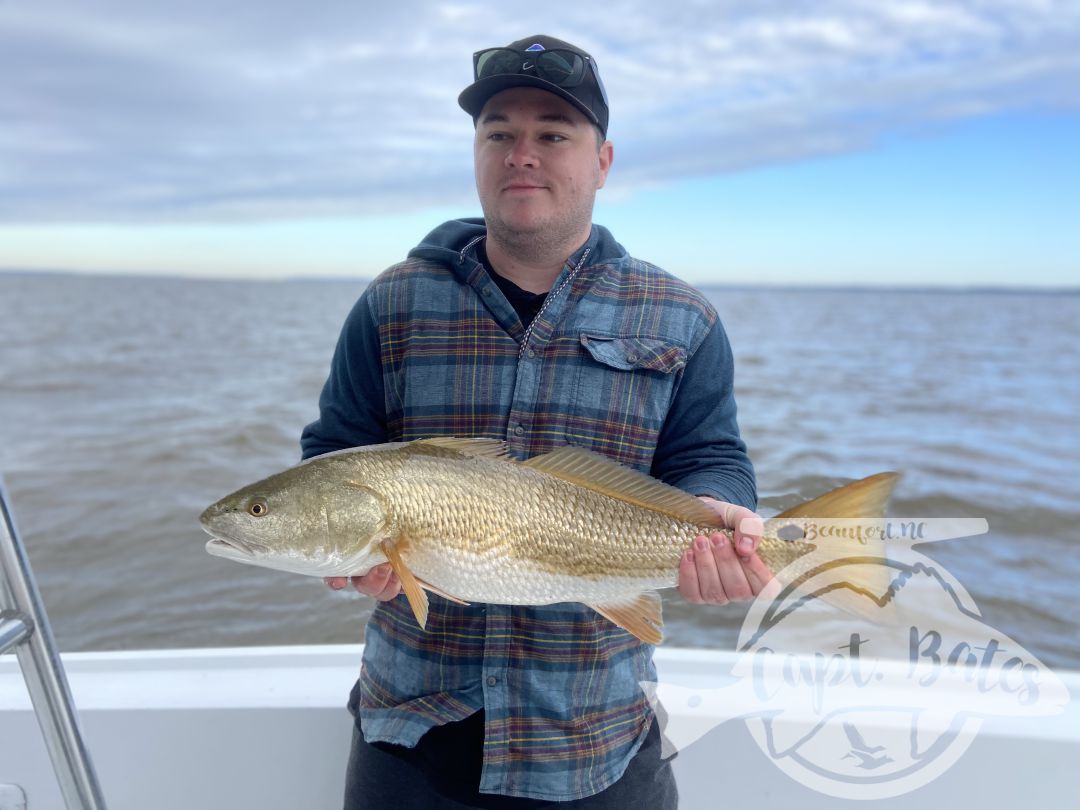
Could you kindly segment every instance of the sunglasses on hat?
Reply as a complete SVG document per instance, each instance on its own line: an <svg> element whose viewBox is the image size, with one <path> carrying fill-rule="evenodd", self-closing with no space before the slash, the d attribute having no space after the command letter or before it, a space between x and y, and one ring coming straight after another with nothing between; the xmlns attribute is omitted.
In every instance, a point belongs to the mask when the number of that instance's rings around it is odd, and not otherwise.
<svg viewBox="0 0 1080 810"><path fill-rule="evenodd" d="M474 76L477 80L499 75L534 75L561 88L577 87L583 83L590 72L596 85L599 89L605 105L609 102L594 61L589 57L565 49L554 49L538 51L523 51L502 47L480 50L473 54Z"/></svg>

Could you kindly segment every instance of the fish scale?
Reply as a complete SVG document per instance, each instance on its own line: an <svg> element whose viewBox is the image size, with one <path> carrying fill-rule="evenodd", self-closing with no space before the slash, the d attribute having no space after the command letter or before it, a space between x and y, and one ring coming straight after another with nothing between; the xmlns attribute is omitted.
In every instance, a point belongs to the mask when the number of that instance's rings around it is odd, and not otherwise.
<svg viewBox="0 0 1080 810"><path fill-rule="evenodd" d="M424 509L416 501L416 487L388 486L388 504L393 512L401 515L401 531L409 540L409 560L429 550L446 560L442 553L453 549L455 560L477 560L487 548L504 552L498 570L485 558L486 574L480 590L459 580L453 568L430 572L433 584L466 600L511 603L522 595L521 581L537 573L537 568L579 583L572 592L564 588L544 601L587 601L611 589L596 589L596 581L619 575L631 592L674 585L680 556L695 535L710 530L650 511L504 461L484 458L474 460L473 468L465 472L457 461L418 455L409 462L418 468L408 479L423 482L423 494L436 502ZM376 481L388 474L375 458L367 458L365 480Z"/></svg>

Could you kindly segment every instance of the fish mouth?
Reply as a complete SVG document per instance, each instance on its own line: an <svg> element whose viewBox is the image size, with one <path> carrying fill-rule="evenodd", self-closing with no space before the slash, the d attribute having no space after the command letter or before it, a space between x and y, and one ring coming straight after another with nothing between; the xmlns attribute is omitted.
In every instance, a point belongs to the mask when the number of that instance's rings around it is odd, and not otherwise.
<svg viewBox="0 0 1080 810"><path fill-rule="evenodd" d="M206 550L209 554L235 560L250 560L258 556L255 549L252 545L238 539L213 536L206 544Z"/></svg>

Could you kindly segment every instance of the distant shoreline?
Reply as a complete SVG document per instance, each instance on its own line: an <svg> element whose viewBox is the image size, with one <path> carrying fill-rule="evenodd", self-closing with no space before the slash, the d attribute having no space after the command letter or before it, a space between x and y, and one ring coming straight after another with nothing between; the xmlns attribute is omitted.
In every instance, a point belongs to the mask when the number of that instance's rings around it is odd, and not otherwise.
<svg viewBox="0 0 1080 810"><path fill-rule="evenodd" d="M1080 286L1063 286L947 285L926 285L807 283L781 283L713 282L693 285L702 290L775 291L819 293L841 292L866 293L988 294L993 295L1080 295ZM166 273L138 272L79 271L52 268L44 269L0 268L0 277L37 277L41 276L120 280L127 279L190 282L279 284L284 283L345 283L368 284L373 278L366 276L289 276L278 278L266 278L235 276L214 277Z"/></svg>

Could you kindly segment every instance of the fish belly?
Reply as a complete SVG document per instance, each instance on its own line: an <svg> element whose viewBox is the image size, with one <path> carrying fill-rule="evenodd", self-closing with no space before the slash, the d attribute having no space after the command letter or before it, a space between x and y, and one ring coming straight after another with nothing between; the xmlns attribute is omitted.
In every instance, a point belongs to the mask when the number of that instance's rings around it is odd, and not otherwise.
<svg viewBox="0 0 1080 810"><path fill-rule="evenodd" d="M417 577L446 593L468 602L520 605L540 605L568 602L600 604L636 595L646 591L675 586L676 576L645 577L626 576L584 577L544 570L521 561L491 554L479 555L432 542L419 552L414 550L409 554L408 565Z"/></svg>

